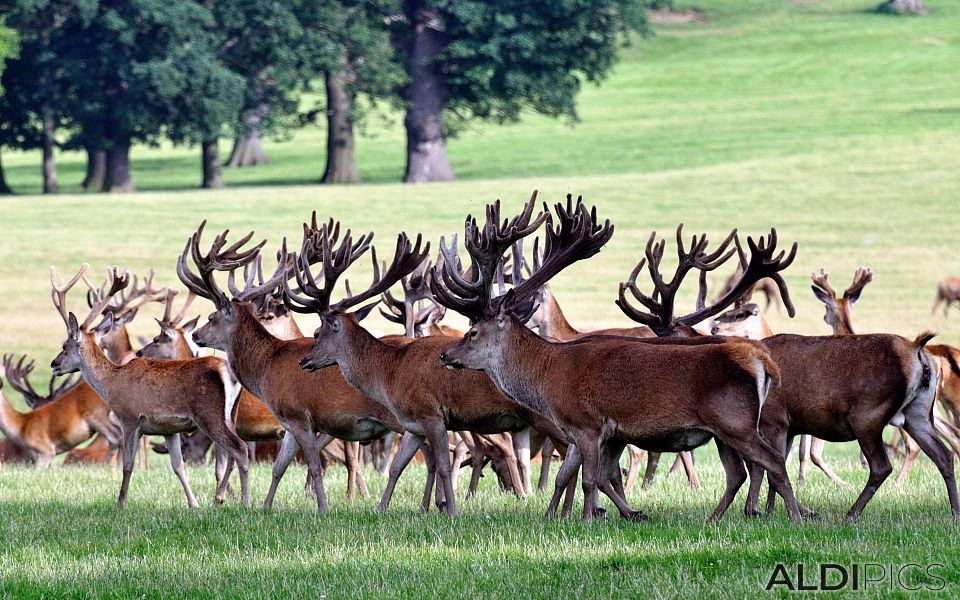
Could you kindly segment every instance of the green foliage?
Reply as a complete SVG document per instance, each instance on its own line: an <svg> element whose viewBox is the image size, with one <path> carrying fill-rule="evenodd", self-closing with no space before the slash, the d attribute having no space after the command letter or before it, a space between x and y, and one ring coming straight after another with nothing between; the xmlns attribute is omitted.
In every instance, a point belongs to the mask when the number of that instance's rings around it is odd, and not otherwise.
<svg viewBox="0 0 960 600"><path fill-rule="evenodd" d="M4 26L2 18L0 20L0 76L2 76L6 60L15 56L17 49L17 37L14 31ZM3 88L0 84L0 96L3 96Z"/></svg>
<svg viewBox="0 0 960 600"><path fill-rule="evenodd" d="M640 0L565 0L546 2L530 2L523 0L437 0L434 4L440 12L446 44L436 64L448 88L448 110L464 119L477 118L500 122L517 120L523 110L531 110L552 117L577 118L575 99L584 82L598 83L609 74L618 57L618 50L635 33L648 33L646 16L647 2Z"/></svg>

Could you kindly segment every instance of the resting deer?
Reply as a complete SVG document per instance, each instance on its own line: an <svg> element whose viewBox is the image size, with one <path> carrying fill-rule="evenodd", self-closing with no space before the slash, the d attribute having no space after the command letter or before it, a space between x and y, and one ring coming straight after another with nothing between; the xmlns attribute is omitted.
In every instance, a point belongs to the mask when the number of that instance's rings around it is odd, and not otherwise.
<svg viewBox="0 0 960 600"><path fill-rule="evenodd" d="M4 356L4 365L8 380L13 388L23 393L27 404L37 407L26 413L20 413L13 409L5 397L0 396L0 429L10 442L20 448L34 465L40 468L49 466L56 455L70 450L99 433L105 438L112 449L116 449L120 443L119 433L109 419L110 410L91 387L84 383L67 382L57 387L51 377L49 396L43 397L36 393L27 378L33 367L33 362L24 365L24 358L14 364L11 356Z"/></svg>
<svg viewBox="0 0 960 600"><path fill-rule="evenodd" d="M527 228L504 231L490 218L482 230L469 218L464 242L473 262L482 266L475 281L454 270L457 260L445 260L442 272L434 274L436 300L476 322L461 341L439 357L448 368L482 369L511 397L550 417L576 445L583 465L584 519L592 519L596 513L598 488L611 498L625 519L646 518L626 504L614 460L628 443L647 449L685 451L700 446L715 436L728 474L728 489L712 518L719 519L746 476L735 483L732 466L743 470L739 454L766 466L776 473L777 487L790 499L792 491L781 456L761 439L755 425L767 390L777 382L777 367L757 344L745 340L707 346L656 345L616 336L597 336L566 343L551 342L534 334L522 324L531 312L531 300L540 287L569 264L595 255L614 233L611 223L598 224L595 211L568 197L567 206L556 205L557 226L547 210L543 259L535 262L530 277L520 283L519 256L514 256L514 288L505 294L490 300L491 279L485 279L483 265L496 262L515 241L534 232ZM719 254L707 256L697 250L680 268L711 269ZM755 270L777 270L779 263L755 263ZM793 498L790 519L800 520L799 508ZM445 253L455 253L456 243L448 249L440 242ZM695 237L694 250L703 248ZM533 210L529 203L523 213Z"/></svg>
<svg viewBox="0 0 960 600"><path fill-rule="evenodd" d="M122 366L112 362L100 347L101 337L113 328L114 314L108 311L96 328L93 323L115 295L129 285L129 277L113 269L108 272L107 284L96 296L93 307L81 324L66 307L67 292L81 279L93 290L84 276L89 266L85 265L66 283L57 280L55 270L51 267L52 299L67 328L67 337L62 350L51 364L54 373L61 375L78 371L108 405L120 424L122 435L123 478L117 504L124 507L141 435L163 435L168 446L173 470L182 484L190 508L198 506L183 468L179 434L199 429L232 455L240 470L243 505L249 506L246 447L234 431L231 417L240 390L222 361L211 357L172 361L135 358Z"/></svg>
<svg viewBox="0 0 960 600"><path fill-rule="evenodd" d="M938 307L943 303L943 313L944 317L948 317L948 310L952 304L957 303L960 305L960 278L956 277L948 277L938 283L935 301L932 309L931 314L935 313Z"/></svg>
<svg viewBox="0 0 960 600"><path fill-rule="evenodd" d="M271 279L230 300L221 290L214 277L216 271L233 271L256 260L265 241L247 250L239 251L253 236L251 232L225 250L227 232L217 236L207 254L200 253L200 242L206 221L190 237L178 261L177 274L188 290L211 301L215 309L203 326L193 334L194 342L226 352L231 369L244 387L262 401L290 434L295 443L284 445L274 467L272 483L263 506L269 509L285 469L299 449L303 449L317 500L318 512L328 512L329 506L324 490L320 454L323 441L317 438L318 433L350 441L367 441L381 438L389 432L403 433L403 429L396 417L381 404L362 394L348 384L336 367L322 369L314 373L305 373L298 364L313 344L310 339L280 340L270 334L256 316L257 308L251 300L273 292L289 275L289 262L284 255ZM404 434L401 448L419 446L413 438ZM390 491L400 474L391 469ZM432 473L432 460L428 454L428 482ZM193 273L186 263L191 259L199 274ZM429 507L429 495L425 493L424 510Z"/></svg>
<svg viewBox="0 0 960 600"><path fill-rule="evenodd" d="M457 514L450 463L447 432L465 430L483 434L522 431L531 426L555 435L560 433L545 419L501 394L488 376L478 373L448 371L439 364L437 356L452 347L459 340L443 336L417 338L404 345L392 346L377 339L358 324L372 310L372 303L349 314L347 310L379 295L417 267L428 254L429 244L422 247L419 235L414 246L404 233L399 235L393 261L382 272L373 250L374 280L365 291L331 304L330 297L337 280L370 246L371 233L354 243L348 234L338 247L336 228L332 223L305 233L300 256L295 259L296 289L285 288L285 296L293 310L320 313L323 323L316 331L313 347L300 363L309 372L337 363L349 383L387 407L420 442L426 440L435 451L438 479L446 501L446 513L452 517ZM414 447L406 452L399 451L390 470L405 467L415 451ZM321 288L309 264L322 261L324 268ZM387 485L384 506L393 490Z"/></svg>

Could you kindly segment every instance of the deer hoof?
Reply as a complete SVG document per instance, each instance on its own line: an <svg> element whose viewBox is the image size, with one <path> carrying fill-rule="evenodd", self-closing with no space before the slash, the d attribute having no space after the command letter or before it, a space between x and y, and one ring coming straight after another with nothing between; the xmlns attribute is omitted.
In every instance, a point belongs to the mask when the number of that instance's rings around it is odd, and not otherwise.
<svg viewBox="0 0 960 600"><path fill-rule="evenodd" d="M600 507L595 507L593 510L593 518L598 519L605 519L607 515L607 509Z"/></svg>
<svg viewBox="0 0 960 600"><path fill-rule="evenodd" d="M649 520L649 517L641 511L637 510L636 511L632 511L624 516L625 520L633 522L641 522Z"/></svg>

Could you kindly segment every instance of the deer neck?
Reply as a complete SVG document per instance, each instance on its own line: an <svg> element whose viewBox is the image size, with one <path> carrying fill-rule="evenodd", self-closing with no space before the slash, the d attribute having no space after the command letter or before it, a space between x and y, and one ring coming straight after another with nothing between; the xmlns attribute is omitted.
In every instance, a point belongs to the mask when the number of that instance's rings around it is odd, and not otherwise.
<svg viewBox="0 0 960 600"><path fill-rule="evenodd" d="M181 331L177 337L176 347L172 357L175 360L184 360L196 357L196 353L188 341L185 333Z"/></svg>
<svg viewBox="0 0 960 600"><path fill-rule="evenodd" d="M505 394L515 401L542 414L549 414L544 398L543 383L548 377L548 366L553 345L528 329L515 323L508 338L501 341L496 355L486 373Z"/></svg>
<svg viewBox="0 0 960 600"><path fill-rule="evenodd" d="M387 402L386 385L387 365L396 364L400 347L393 347L383 342L358 325L352 325L343 337L343 343L340 344L337 355L337 363L345 380L367 396L382 402Z"/></svg>
<svg viewBox="0 0 960 600"><path fill-rule="evenodd" d="M269 333L257 319L247 310L241 307L233 307L236 312L235 321L230 332L227 348L228 363L235 376L245 388L255 395L261 397L259 382L263 374L271 368L272 358L277 348L282 342Z"/></svg>
<svg viewBox="0 0 960 600"><path fill-rule="evenodd" d="M109 402L109 392L122 368L113 362L96 342L93 334L83 332L81 340L80 352L82 360L81 373L83 378L97 393L103 400Z"/></svg>
<svg viewBox="0 0 960 600"><path fill-rule="evenodd" d="M25 416L14 409L8 401L4 393L0 390L0 431L8 438L20 445L21 438L20 436L22 429Z"/></svg>
<svg viewBox="0 0 960 600"><path fill-rule="evenodd" d="M836 316L834 328L834 334L854 334L855 332L852 326L852 320L850 311L848 306L844 305L840 305L836 313Z"/></svg>
<svg viewBox="0 0 960 600"><path fill-rule="evenodd" d="M579 335L580 332L569 323L554 296L550 294L549 301L545 307L546 321L544 324L546 330L541 332L545 336L560 340L567 340Z"/></svg>

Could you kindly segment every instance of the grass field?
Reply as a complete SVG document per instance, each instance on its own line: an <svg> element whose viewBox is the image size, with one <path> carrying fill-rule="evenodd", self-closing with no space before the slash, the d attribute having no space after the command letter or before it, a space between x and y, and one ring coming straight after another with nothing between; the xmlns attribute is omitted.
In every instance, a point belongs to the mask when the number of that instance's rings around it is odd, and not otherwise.
<svg viewBox="0 0 960 600"><path fill-rule="evenodd" d="M136 149L134 171L141 193L131 196L63 194L57 197L22 195L0 200L0 351L28 352L38 358L38 377L45 377L64 331L49 301L47 269L52 262L65 272L88 260L97 270L111 264L158 269L160 283L175 285L174 262L188 234L204 218L238 233L254 228L275 247L315 209L357 229L375 229L383 252L398 230L421 231L432 240L461 228L463 217L498 197L515 209L537 188L549 202L580 193L616 224L614 239L600 255L560 275L553 286L572 323L584 327L623 325L627 320L613 304L618 284L638 260L651 229L671 237L678 222L719 238L733 226L754 236L776 225L783 243L800 242L799 258L786 275L799 314L793 320L774 310L769 316L774 330L827 334L820 305L809 291L809 272L825 266L841 290L858 264L873 267L877 276L855 307L858 331L891 331L911 337L929 326L941 331L940 341L960 345L960 312L947 319L929 314L937 280L960 273L956 242L960 227L960 5L946 0L927 0L928 18L892 18L866 13L874 1L787 2L702 0L706 22L658 26L656 36L630 47L608 83L583 90L578 126L530 116L514 127L475 126L449 144L458 182L425 186L399 186L403 144L399 119L371 121L359 145L360 170L368 185L330 187L313 185L323 169L323 132L315 129L267 146L273 164L226 173L228 190L190 190L198 182L198 150L177 148ZM299 492L303 471L289 475L274 513L210 506L210 473L191 470L192 482L207 502L198 512L188 512L169 468L156 460L149 477L137 472L128 510L118 514L113 505L120 473L106 469L30 471L0 468L0 596L37 596L404 596L417 591L446 596L742 596L760 592L776 562L944 563L952 597L960 583L960 554L941 482L925 458L901 490L888 482L854 528L839 523L854 497L815 473L800 498L825 514L824 522L790 527L782 511L775 518L747 521L734 509L718 527L703 524L721 491L721 472L712 445L699 452L706 491L692 494L675 478L631 499L655 517L650 524L543 522L544 497L520 502L487 489L456 521L415 512L422 471L405 476L394 509L384 517L372 515L373 500L347 505L339 470L329 485L335 511L319 518ZM39 156L3 153L10 184L24 194L39 191ZM844 478L861 486L867 474L856 464L856 449L848 445L827 449ZM59 161L62 190L76 189L84 165L78 154L63 154ZM268 468L255 470L254 498L261 501L269 481ZM132 326L135 334L154 335L154 324L145 316ZM368 473L374 497L385 482Z"/></svg>

